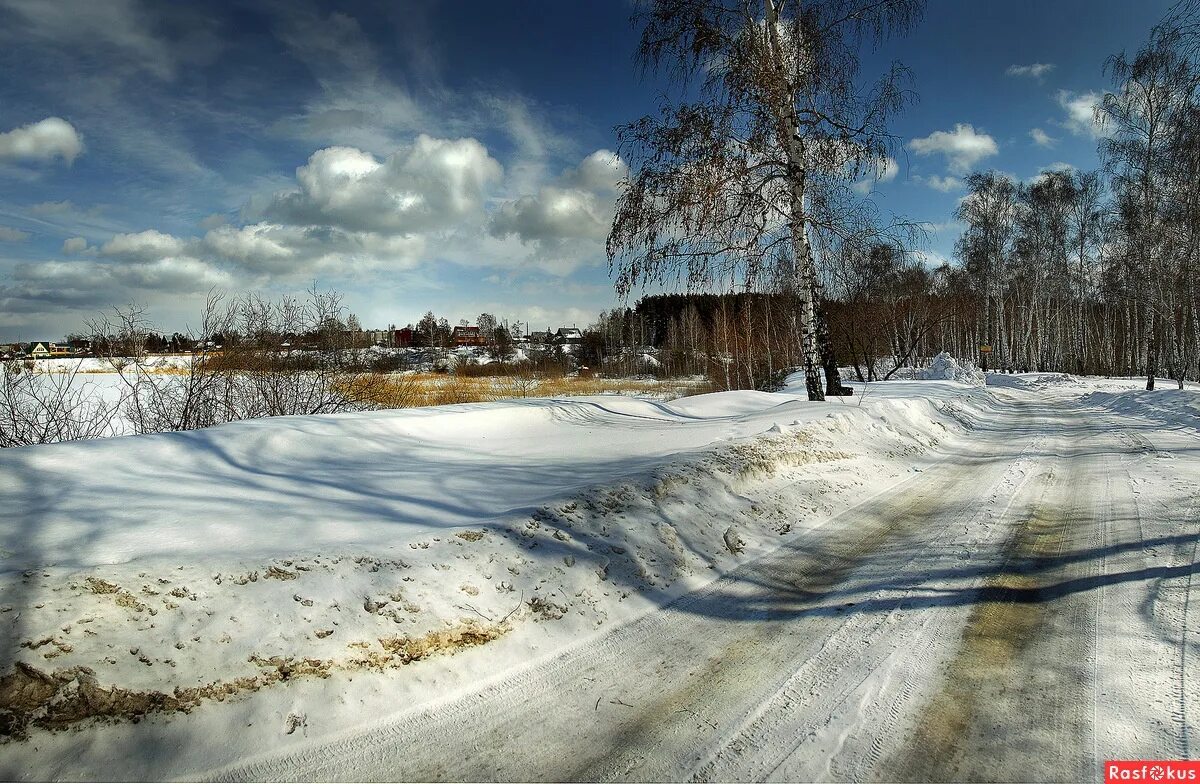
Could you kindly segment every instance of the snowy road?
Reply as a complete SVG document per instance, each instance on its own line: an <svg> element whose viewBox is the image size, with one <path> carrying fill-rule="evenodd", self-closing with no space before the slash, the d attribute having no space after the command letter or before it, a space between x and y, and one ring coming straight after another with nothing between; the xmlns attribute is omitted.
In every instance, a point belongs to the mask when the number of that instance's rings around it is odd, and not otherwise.
<svg viewBox="0 0 1200 784"><path fill-rule="evenodd" d="M1199 744L1200 690L1191 685L1200 651L1195 477L1200 476L1196 430L1109 411L1085 398L1016 394L961 444L893 491L865 502L773 553L666 607L477 690L430 704L288 756L265 758L210 774L224 779L323 780L681 780L1100 780L1103 759L1194 757Z"/></svg>

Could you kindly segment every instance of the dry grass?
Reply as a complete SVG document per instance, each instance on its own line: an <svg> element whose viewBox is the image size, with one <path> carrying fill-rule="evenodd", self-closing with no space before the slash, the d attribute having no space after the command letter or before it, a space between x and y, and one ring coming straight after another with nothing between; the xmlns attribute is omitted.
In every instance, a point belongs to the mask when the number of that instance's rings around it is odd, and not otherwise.
<svg viewBox="0 0 1200 784"><path fill-rule="evenodd" d="M12 671L0 677L0 742L27 737L30 726L59 731L88 720L137 721L150 713L187 713L206 702L219 701L270 687L278 683L303 678L327 678L337 672L395 669L434 655L452 655L464 649L491 642L511 630L506 624L484 626L472 621L463 621L452 627L415 637L379 638L379 650L366 640L350 644L354 653L347 658L250 657L250 662L260 669L256 674L198 685L177 686L169 690L137 691L114 685L102 687L91 668L80 666L46 673L23 662L16 662Z"/></svg>
<svg viewBox="0 0 1200 784"><path fill-rule="evenodd" d="M543 398L614 394L650 396L666 400L713 391L712 385L706 380L647 380L567 377L536 378L518 375L503 377L467 377L451 374L421 373L405 373L382 376L364 376L350 382L354 399L368 400L381 408L402 408L492 401L526 397Z"/></svg>

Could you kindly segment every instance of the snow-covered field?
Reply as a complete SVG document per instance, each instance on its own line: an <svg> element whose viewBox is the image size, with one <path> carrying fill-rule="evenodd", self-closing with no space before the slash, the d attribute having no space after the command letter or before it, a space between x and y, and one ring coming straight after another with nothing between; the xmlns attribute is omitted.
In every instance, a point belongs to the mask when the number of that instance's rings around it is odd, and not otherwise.
<svg viewBox="0 0 1200 784"><path fill-rule="evenodd" d="M884 615L896 634L823 649L814 635L762 631L783 617L741 594L770 588L787 556L815 542L830 549L791 580L794 602L813 601L839 581L910 577L965 561L978 569L929 592L987 589L988 570L1012 558L1015 525L1005 515L1052 454L1065 425L1052 418L1082 410L1136 424L1137 444L1151 444L1143 428L1188 428L1196 438L1196 392L1134 392L1137 383L1052 375L989 378L989 388L936 380L857 385L855 398L808 404L794 387L781 393L729 392L667 402L609 396L247 421L188 433L136 436L0 451L0 772L6 778L564 778L563 769L543 767L536 752L491 768L459 766L468 756L444 752L442 767L431 762L420 727L446 717L463 733L454 749L475 733L460 712L521 679L558 672L590 710L575 714L550 693L532 711L525 736L544 725L585 733L596 747L617 742L581 725L641 704L618 684L588 682L602 678L673 681L644 656L605 668L589 656L663 645L679 630L679 664L694 675L707 661L742 661L731 646L747 637L744 615L763 619L756 635L765 648L803 642L818 647L786 652L799 658L753 657L787 671L839 649L864 658L836 669L860 677L830 710L842 717L812 735L832 742L825 760L851 752L871 699L888 694L897 664L886 651L924 651L909 666L903 693L912 706L938 699L937 686L970 638L969 606L934 604L903 619L892 604ZM580 767L584 777L758 777L738 754L659 768ZM780 728L797 719L778 702L782 690L729 726L716 717L695 729L765 743L775 737L753 718L774 716ZM810 757L783 755L784 778L852 778L880 774L867 754L864 768L812 767ZM896 537L929 536L931 562L878 550ZM1143 490L1166 502L1178 487L1173 475L1150 475ZM917 493L901 525L878 509ZM1020 419L1031 400L1066 407ZM831 612L831 636L858 629ZM595 749L543 748L544 755L591 754ZM1196 642L1176 642L1174 650L1189 663ZM410 733L416 750L394 771ZM681 702L676 720L690 722L691 703ZM917 716L899 739L925 730Z"/></svg>

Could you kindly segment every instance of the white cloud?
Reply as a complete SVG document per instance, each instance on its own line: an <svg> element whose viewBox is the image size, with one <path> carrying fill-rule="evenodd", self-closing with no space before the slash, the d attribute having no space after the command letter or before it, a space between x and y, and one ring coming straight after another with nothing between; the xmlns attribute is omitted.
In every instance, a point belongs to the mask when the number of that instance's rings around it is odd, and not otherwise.
<svg viewBox="0 0 1200 784"><path fill-rule="evenodd" d="M1046 74L1054 70L1056 65L1047 63L1036 63L1029 65L1012 65L1007 68L1005 73L1009 76L1024 77L1031 77L1040 80Z"/></svg>
<svg viewBox="0 0 1200 784"><path fill-rule="evenodd" d="M995 141L990 135L976 132L971 124L957 123L953 131L937 131L925 137L912 139L909 144L909 148L918 155L925 156L939 154L945 157L949 170L956 174L965 174L980 160L998 153L998 148Z"/></svg>
<svg viewBox="0 0 1200 784"><path fill-rule="evenodd" d="M370 271L411 269L419 263L426 248L426 239L419 235L392 235L373 232L353 232L331 227L299 227L261 222L239 228L224 226L208 232L200 244L199 252L226 262L253 276L289 277L298 280L315 273L326 273L352 277Z"/></svg>
<svg viewBox="0 0 1200 784"><path fill-rule="evenodd" d="M100 253L105 256L133 262L146 262L184 254L186 250L186 243L178 238L155 230L147 230L142 232L119 234L100 247Z"/></svg>
<svg viewBox="0 0 1200 784"><path fill-rule="evenodd" d="M1035 145L1045 148L1053 147L1056 144L1057 140L1049 136L1045 131L1038 127L1036 127L1030 130L1029 134Z"/></svg>
<svg viewBox="0 0 1200 784"><path fill-rule="evenodd" d="M606 149L599 149L587 156L576 168L565 171L562 178L564 182L596 194L615 195L621 183L629 174L628 165L615 153Z"/></svg>
<svg viewBox="0 0 1200 784"><path fill-rule="evenodd" d="M83 146L82 141L76 130L69 122L58 117L50 117L43 120L20 127L5 133L0 133L0 160L7 159L19 161L47 161L56 158L61 158L69 164L82 152Z"/></svg>
<svg viewBox="0 0 1200 784"><path fill-rule="evenodd" d="M518 236L523 242L530 243L566 239L602 239L606 237L612 220L618 183L629 173L626 165L613 151L597 150L582 161L579 166L563 173L556 183L541 187L536 193L503 203L492 217L490 232L497 237Z"/></svg>
<svg viewBox="0 0 1200 784"><path fill-rule="evenodd" d="M332 146L350 146L381 154L396 149L398 135L435 128L431 114L423 108L409 90L390 81L380 63L380 58L358 20L342 12L322 15L313 4L292 2L275 18L274 33L290 54L310 70L320 87L320 93L310 99L299 113L279 120L274 125L274 130L285 135Z"/></svg>
<svg viewBox="0 0 1200 784"><path fill-rule="evenodd" d="M12 242L10 243L24 242L32 236L27 232L7 226L0 226L0 242Z"/></svg>
<svg viewBox="0 0 1200 784"><path fill-rule="evenodd" d="M916 181L924 184L933 189L946 193L964 188L964 184L961 179L951 176L943 176L931 175L926 177L918 176L913 177Z"/></svg>
<svg viewBox="0 0 1200 784"><path fill-rule="evenodd" d="M1084 136L1098 137L1103 134L1103 124L1096 122L1095 109L1103 101L1103 95L1097 92L1074 93L1066 90L1059 90L1056 97L1060 107L1066 112L1066 118L1060 125L1073 133Z"/></svg>
<svg viewBox="0 0 1200 784"><path fill-rule="evenodd" d="M199 223L200 228L210 230L228 224L228 216L223 213L213 213L202 219Z"/></svg>
<svg viewBox="0 0 1200 784"><path fill-rule="evenodd" d="M298 189L276 194L263 211L263 217L275 222L297 225L328 225L348 230L402 234L450 227L482 215L489 188L502 177L502 167L475 138L451 140L434 138L421 134L410 148L396 152L381 162L370 153L350 147L328 147L313 154L306 165L296 169Z"/></svg>
<svg viewBox="0 0 1200 784"><path fill-rule="evenodd" d="M64 241L62 248L62 253L69 255L80 253L86 250L88 246L87 240L82 237L71 237Z"/></svg>
<svg viewBox="0 0 1200 784"><path fill-rule="evenodd" d="M135 301L179 310L213 286L242 289L305 285L315 279L346 289L375 289L398 281L392 273L405 273L403 280L433 289L443 266L509 271L518 276L537 270L559 283L552 288L564 309L575 297L563 277L581 266L600 263L620 183L628 174L627 165L609 150L598 150L553 177L515 178L532 189L522 192L482 144L472 138L440 139L424 135L385 158L351 146L319 148L297 172L289 188L275 184L244 207L237 222L221 214L199 222L197 237L151 229L134 232L115 230L107 241L89 242L96 230L67 230L61 258L18 265L12 275L13 286L0 291L0 304L31 313L85 311L116 302ZM46 202L35 210L50 220L79 211L69 202ZM595 316L590 312L573 314L584 322Z"/></svg>
<svg viewBox="0 0 1200 784"><path fill-rule="evenodd" d="M126 264L91 261L49 261L18 265L11 275L17 287L9 292L11 304L17 307L49 303L62 307L82 308L92 310L128 300L135 294L141 302L147 294L179 296L203 292L214 287L228 287L234 280L225 272L192 258L165 258L143 263Z"/></svg>
<svg viewBox="0 0 1200 784"><path fill-rule="evenodd" d="M118 53L140 67L162 78L173 76L175 65L175 50L152 33L147 24L150 17L135 0L88 0L84 2L46 2L42 0L0 0L0 8L10 11L17 22L9 32L10 36L20 34L24 39L34 38L62 46L85 47L92 51L102 47Z"/></svg>
<svg viewBox="0 0 1200 784"><path fill-rule="evenodd" d="M1039 168L1037 173L1024 181L1028 185L1032 185L1044 180L1049 173L1054 172L1061 172L1074 173L1078 169L1073 165L1065 162L1059 161Z"/></svg>

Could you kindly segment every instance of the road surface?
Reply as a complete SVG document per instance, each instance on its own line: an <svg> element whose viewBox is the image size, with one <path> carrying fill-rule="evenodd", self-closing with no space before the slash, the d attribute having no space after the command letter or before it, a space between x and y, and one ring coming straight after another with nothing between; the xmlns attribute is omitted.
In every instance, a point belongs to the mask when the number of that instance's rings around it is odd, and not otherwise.
<svg viewBox="0 0 1200 784"><path fill-rule="evenodd" d="M412 710L380 725L286 756L263 758L212 774L219 779L320 780L1101 780L1104 759L1176 758L1200 755L1200 688L1193 685L1200 648L1198 633L1196 484L1200 477L1200 440L1194 430L1112 415L1069 397L1034 398L1014 393L1009 405L912 480L674 604L463 697Z"/></svg>

